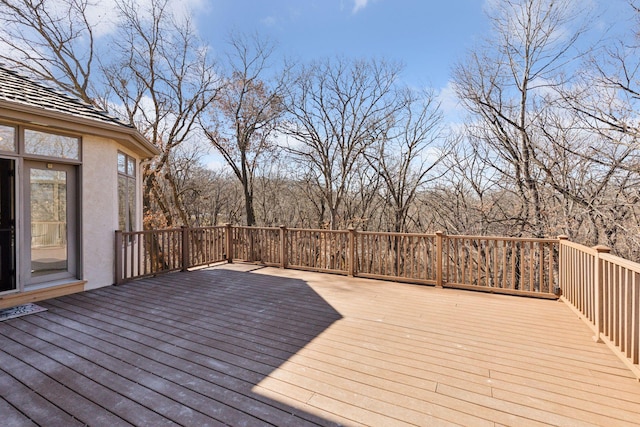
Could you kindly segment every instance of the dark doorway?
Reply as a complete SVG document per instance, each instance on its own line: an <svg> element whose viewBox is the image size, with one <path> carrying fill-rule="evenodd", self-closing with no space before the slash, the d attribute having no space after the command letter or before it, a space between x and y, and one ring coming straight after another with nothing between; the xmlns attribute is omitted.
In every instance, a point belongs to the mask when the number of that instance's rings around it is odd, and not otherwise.
<svg viewBox="0 0 640 427"><path fill-rule="evenodd" d="M9 159L0 159L0 292L12 290L16 288L15 267L15 208L14 185L14 175L15 177L14 161Z"/></svg>

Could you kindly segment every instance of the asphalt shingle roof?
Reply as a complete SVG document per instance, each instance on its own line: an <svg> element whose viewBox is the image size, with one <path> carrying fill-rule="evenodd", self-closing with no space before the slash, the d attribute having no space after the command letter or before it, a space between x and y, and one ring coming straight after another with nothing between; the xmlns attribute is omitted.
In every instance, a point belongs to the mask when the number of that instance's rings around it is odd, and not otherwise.
<svg viewBox="0 0 640 427"><path fill-rule="evenodd" d="M0 65L0 100L16 103L49 111L67 114L80 118L94 120L104 123L132 128L132 126L110 115L104 111L75 97L66 94L32 80Z"/></svg>

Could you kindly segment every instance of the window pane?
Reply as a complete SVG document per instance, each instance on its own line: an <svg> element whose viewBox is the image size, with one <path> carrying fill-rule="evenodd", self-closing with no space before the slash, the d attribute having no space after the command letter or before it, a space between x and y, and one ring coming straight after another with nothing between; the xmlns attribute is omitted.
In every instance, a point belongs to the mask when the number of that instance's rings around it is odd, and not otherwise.
<svg viewBox="0 0 640 427"><path fill-rule="evenodd" d="M123 174L126 173L126 155L122 153L118 153L118 172Z"/></svg>
<svg viewBox="0 0 640 427"><path fill-rule="evenodd" d="M25 130L25 152L29 154L41 155L43 156L79 160L79 139L77 138L47 133L31 130Z"/></svg>
<svg viewBox="0 0 640 427"><path fill-rule="evenodd" d="M118 218L119 222L119 230L126 231L131 231L126 228L127 222L127 206L126 206L128 198L127 195L127 181L126 177L122 176L118 176L118 210L119 214Z"/></svg>
<svg viewBox="0 0 640 427"><path fill-rule="evenodd" d="M135 190L135 179L129 177L128 182L128 218L129 224L128 224L130 232L135 230L136 209L135 196L136 193Z"/></svg>
<svg viewBox="0 0 640 427"><path fill-rule="evenodd" d="M33 277L67 270L68 263L66 193L67 179L66 172L36 169L32 169L30 176L31 204L31 264Z"/></svg>
<svg viewBox="0 0 640 427"><path fill-rule="evenodd" d="M0 151L9 151L16 152L15 133L15 128L8 126L0 125Z"/></svg>
<svg viewBox="0 0 640 427"><path fill-rule="evenodd" d="M128 163L127 161L128 167L127 174L130 176L135 176L135 160L132 158L128 156L127 157Z"/></svg>

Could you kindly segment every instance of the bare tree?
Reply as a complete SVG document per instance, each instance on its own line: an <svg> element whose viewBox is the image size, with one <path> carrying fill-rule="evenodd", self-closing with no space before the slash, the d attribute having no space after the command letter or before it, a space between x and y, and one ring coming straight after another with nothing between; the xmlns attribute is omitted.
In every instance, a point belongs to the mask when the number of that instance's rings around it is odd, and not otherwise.
<svg viewBox="0 0 640 427"><path fill-rule="evenodd" d="M633 259L639 256L637 235L640 230L637 187L640 176L640 148L638 139L640 132L636 118L639 105L640 82L637 35L622 34L591 52L573 84L560 87L553 94L553 103L540 116L539 134L549 142L547 151L540 151L536 161L545 172L547 181L556 193L554 197L562 208L563 216L556 227L564 233L587 244L605 244L621 255ZM640 16L634 2L630 2L632 12Z"/></svg>
<svg viewBox="0 0 640 427"><path fill-rule="evenodd" d="M267 74L273 69L270 61L275 47L257 35L249 37L241 35L233 35L230 39L231 52L228 56L228 73L220 96L209 112L209 121L201 120L205 134L215 149L220 153L239 181L242 187L245 203L246 224L251 227L256 221L254 205L254 175L265 153L273 150L276 127L283 112L282 98L286 82L284 74L277 76Z"/></svg>
<svg viewBox="0 0 640 427"><path fill-rule="evenodd" d="M0 36L0 61L30 74L37 79L57 87L80 98L89 103L93 103L92 86L94 82L94 61L95 57L93 28L88 19L87 10L90 4L88 0L59 0L55 1L29 0L0 0L1 25Z"/></svg>
<svg viewBox="0 0 640 427"><path fill-rule="evenodd" d="M341 225L339 215L341 205L350 190L349 186L358 160L363 158L365 150L374 143L381 134L398 107L394 89L400 66L383 61L369 60L351 60L340 58L314 62L301 68L287 99L289 118L284 132L294 140L285 149L304 167L319 189L329 216L329 225L333 230Z"/></svg>
<svg viewBox="0 0 640 427"><path fill-rule="evenodd" d="M159 208L165 217L167 226L190 223L170 163L175 149L182 144L191 141L196 130L198 118L214 100L220 88L219 78L189 20L177 20L167 8L167 0L153 0L146 9L133 0L125 0L117 4L121 22L114 53L117 59L103 70L113 95L120 101L120 113L136 126L141 132L161 150L161 154L146 166L144 172L144 197L147 210L152 206Z"/></svg>
<svg viewBox="0 0 640 427"><path fill-rule="evenodd" d="M438 105L432 92L418 94L406 88L401 107L392 118L392 124L377 140L366 154L367 161L382 179L387 208L393 211L393 219L389 229L396 232L406 232L409 209L413 204L418 193L427 183L440 177L443 173L437 173L436 168L447 154L449 149L445 144L443 121Z"/></svg>
<svg viewBox="0 0 640 427"><path fill-rule="evenodd" d="M583 6L572 0L500 0L491 4L495 7L491 12L492 36L483 47L471 53L465 62L456 67L454 77L457 94L476 120L467 128L471 135L491 148L484 160L500 173L504 179L512 183L518 201L516 211L513 215L518 234L544 235L545 229L541 188L541 174L534 159L536 151L544 148L536 138L535 123L539 114L545 107L544 93L565 84L563 72L570 63L580 56L575 44L587 28L583 15L579 12Z"/></svg>
<svg viewBox="0 0 640 427"><path fill-rule="evenodd" d="M342 227L351 227L363 230L367 230L371 229L376 230L385 229L388 222L384 216L385 210L383 206L385 201L381 194L383 183L382 176L372 167L364 156L360 159L358 159L354 165L353 173L349 182L348 189L340 214L343 219Z"/></svg>

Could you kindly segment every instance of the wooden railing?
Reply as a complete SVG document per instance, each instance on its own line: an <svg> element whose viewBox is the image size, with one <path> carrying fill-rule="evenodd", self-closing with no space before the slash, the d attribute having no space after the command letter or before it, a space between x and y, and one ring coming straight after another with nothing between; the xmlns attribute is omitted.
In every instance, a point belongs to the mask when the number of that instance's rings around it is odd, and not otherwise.
<svg viewBox="0 0 640 427"><path fill-rule="evenodd" d="M116 284L130 279L221 262L243 261L288 268L431 285L546 298L561 298L593 329L595 339L605 342L629 367L640 379L640 265L609 254L608 248L600 246L591 248L570 242L562 235L557 239L538 239L474 236L449 236L442 233L428 234L361 232L351 229L341 231L279 228L235 227L228 225L208 228L187 228L134 232L116 232Z"/></svg>
<svg viewBox="0 0 640 427"><path fill-rule="evenodd" d="M349 231L343 231L312 229L289 229L281 227L281 237L284 244L283 251L285 255L281 267L321 272L353 275L350 269L352 256L350 249L350 236Z"/></svg>
<svg viewBox="0 0 640 427"><path fill-rule="evenodd" d="M32 247L57 247L66 245L67 227L66 222L54 221L32 221L31 226L31 243Z"/></svg>
<svg viewBox="0 0 640 427"><path fill-rule="evenodd" d="M524 239L474 236L448 236L442 233L428 234L405 233L361 232L354 230L335 230L241 227L227 225L207 228L185 228L136 232L116 232L116 284L135 278L200 266L222 261L239 261L259 263L264 265L431 285L483 290L493 292L554 298L558 272L557 263L557 239Z"/></svg>
<svg viewBox="0 0 640 427"><path fill-rule="evenodd" d="M486 288L501 293L514 293L531 296L548 295L555 295L558 270L557 257L558 239L538 239L472 236L443 236L445 265L444 281L448 286L469 289Z"/></svg>
<svg viewBox="0 0 640 427"><path fill-rule="evenodd" d="M565 238L560 237L560 269L559 284L562 290L562 299L590 326L594 333L594 339L606 343L634 373L640 380L640 264L609 254L609 248L602 246L590 248L570 242Z"/></svg>
<svg viewBox="0 0 640 427"><path fill-rule="evenodd" d="M128 232L116 231L115 246L116 246L115 283L119 284L132 279L174 271L178 271L226 260L229 247L226 236L229 228L223 226L216 227L190 228L180 228L146 231Z"/></svg>
<svg viewBox="0 0 640 427"><path fill-rule="evenodd" d="M436 235L422 234L362 232L355 232L355 251L356 262L354 274L362 277L393 280L413 283L437 285L442 286L443 282L438 280L437 267L438 250L437 246Z"/></svg>
<svg viewBox="0 0 640 427"><path fill-rule="evenodd" d="M274 266L281 265L280 230L276 228L242 227L229 227L225 230L231 235L231 246L230 253L233 259L249 262L258 262L265 265Z"/></svg>

